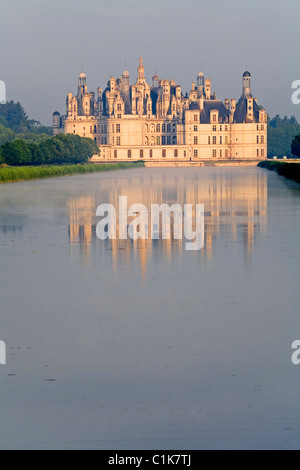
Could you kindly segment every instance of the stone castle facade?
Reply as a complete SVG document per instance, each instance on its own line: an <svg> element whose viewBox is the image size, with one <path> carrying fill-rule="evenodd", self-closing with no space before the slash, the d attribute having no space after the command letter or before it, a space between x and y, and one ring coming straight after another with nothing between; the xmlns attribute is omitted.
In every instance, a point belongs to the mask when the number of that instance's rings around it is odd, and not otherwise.
<svg viewBox="0 0 300 470"><path fill-rule="evenodd" d="M208 160L229 161L264 160L267 156L267 113L263 108L258 106L257 99L251 94L251 75L247 70L242 76L242 93L239 100L231 99L219 100L212 91L211 81L200 72L197 77L197 83L193 82L190 92L183 95L181 86L176 84L174 80L162 80L156 73L153 77L151 86L147 83L142 58L140 58L135 85L130 85L129 71L125 70L120 78L111 77L105 89L98 88L96 97L94 92L88 92L85 73L81 73L78 78L77 96L68 93L66 103L66 115L62 116L56 111L53 115L53 126L54 134L61 133L77 134L81 136L92 138L99 146L99 155L93 157L93 161L120 161L141 160L160 163L167 162L198 162Z"/></svg>

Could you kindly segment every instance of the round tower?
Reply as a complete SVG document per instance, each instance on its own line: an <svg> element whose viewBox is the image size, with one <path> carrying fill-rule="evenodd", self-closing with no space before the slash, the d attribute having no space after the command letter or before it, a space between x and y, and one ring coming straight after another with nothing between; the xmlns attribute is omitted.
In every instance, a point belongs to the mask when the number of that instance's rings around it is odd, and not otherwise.
<svg viewBox="0 0 300 470"><path fill-rule="evenodd" d="M251 97L251 76L250 72L246 71L243 74L243 84L242 95L245 97Z"/></svg>
<svg viewBox="0 0 300 470"><path fill-rule="evenodd" d="M52 116L53 128L53 134L55 135L59 133L60 133L61 125L61 116L59 112L57 111L55 111Z"/></svg>
<svg viewBox="0 0 300 470"><path fill-rule="evenodd" d="M159 86L159 80L160 80L158 75L155 72L155 74L152 78L152 87L154 88L158 88Z"/></svg>
<svg viewBox="0 0 300 470"><path fill-rule="evenodd" d="M125 69L122 75L122 81L124 84L124 85L128 86L129 84L129 78L130 76L128 71L126 70Z"/></svg>

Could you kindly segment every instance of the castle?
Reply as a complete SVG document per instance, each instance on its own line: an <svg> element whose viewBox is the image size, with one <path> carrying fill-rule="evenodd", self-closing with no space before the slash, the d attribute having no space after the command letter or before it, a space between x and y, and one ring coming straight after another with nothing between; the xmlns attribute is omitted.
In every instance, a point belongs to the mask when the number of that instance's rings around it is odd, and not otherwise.
<svg viewBox="0 0 300 470"><path fill-rule="evenodd" d="M88 92L85 73L79 73L77 95L68 92L66 103L66 115L62 117L58 111L53 113L53 132L76 134L93 139L99 145L99 154L93 157L93 161L120 161L141 160L159 164L191 162L195 164L202 161L253 161L262 160L267 157L267 113L263 108L259 107L251 92L251 76L248 71L244 72L242 79L242 93L239 100L231 99L219 100L212 91L211 82L202 72L198 72L197 83L193 82L190 92L183 95L181 87L172 80L160 79L156 73L153 77L151 86L147 83L142 58L140 58L135 85L130 85L129 71L125 70L120 78L111 77L104 91L99 86L96 97L94 92Z"/></svg>

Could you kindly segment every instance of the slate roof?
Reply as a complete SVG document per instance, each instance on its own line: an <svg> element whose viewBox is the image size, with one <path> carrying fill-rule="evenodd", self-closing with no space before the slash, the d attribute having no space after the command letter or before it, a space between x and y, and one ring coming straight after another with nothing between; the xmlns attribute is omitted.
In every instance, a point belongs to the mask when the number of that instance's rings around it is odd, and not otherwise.
<svg viewBox="0 0 300 470"><path fill-rule="evenodd" d="M227 116L229 121L229 117L230 113L227 109L224 104L221 100L211 100L207 101L204 101L203 108L200 113L200 123L207 124L211 123L210 122L210 112L213 110L218 110L219 112L219 119L221 116L222 120L222 123L223 121L224 123Z"/></svg>
<svg viewBox="0 0 300 470"><path fill-rule="evenodd" d="M247 122L247 99L243 97L241 97L236 106L236 109L233 120L234 122L239 123ZM253 100L253 110L254 122L259 122L259 108L255 100Z"/></svg>

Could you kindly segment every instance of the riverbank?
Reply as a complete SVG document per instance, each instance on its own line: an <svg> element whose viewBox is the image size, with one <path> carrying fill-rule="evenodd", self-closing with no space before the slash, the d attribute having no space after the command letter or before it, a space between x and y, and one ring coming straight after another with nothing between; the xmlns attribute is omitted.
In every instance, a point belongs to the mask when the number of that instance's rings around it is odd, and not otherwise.
<svg viewBox="0 0 300 470"><path fill-rule="evenodd" d="M274 161L263 161L258 164L258 167L267 169L271 171L274 171L278 173L278 175L283 176L289 179L291 179L297 182L298 183L300 183L300 162L298 163L293 163Z"/></svg>
<svg viewBox="0 0 300 470"><path fill-rule="evenodd" d="M58 166L54 165L48 166L40 166L0 167L0 183L10 183L46 178L64 176L69 176L75 174L85 174L95 172L99 172L115 170L126 169L135 167L144 166L142 162L137 162L123 163L119 163L99 164L66 165Z"/></svg>

